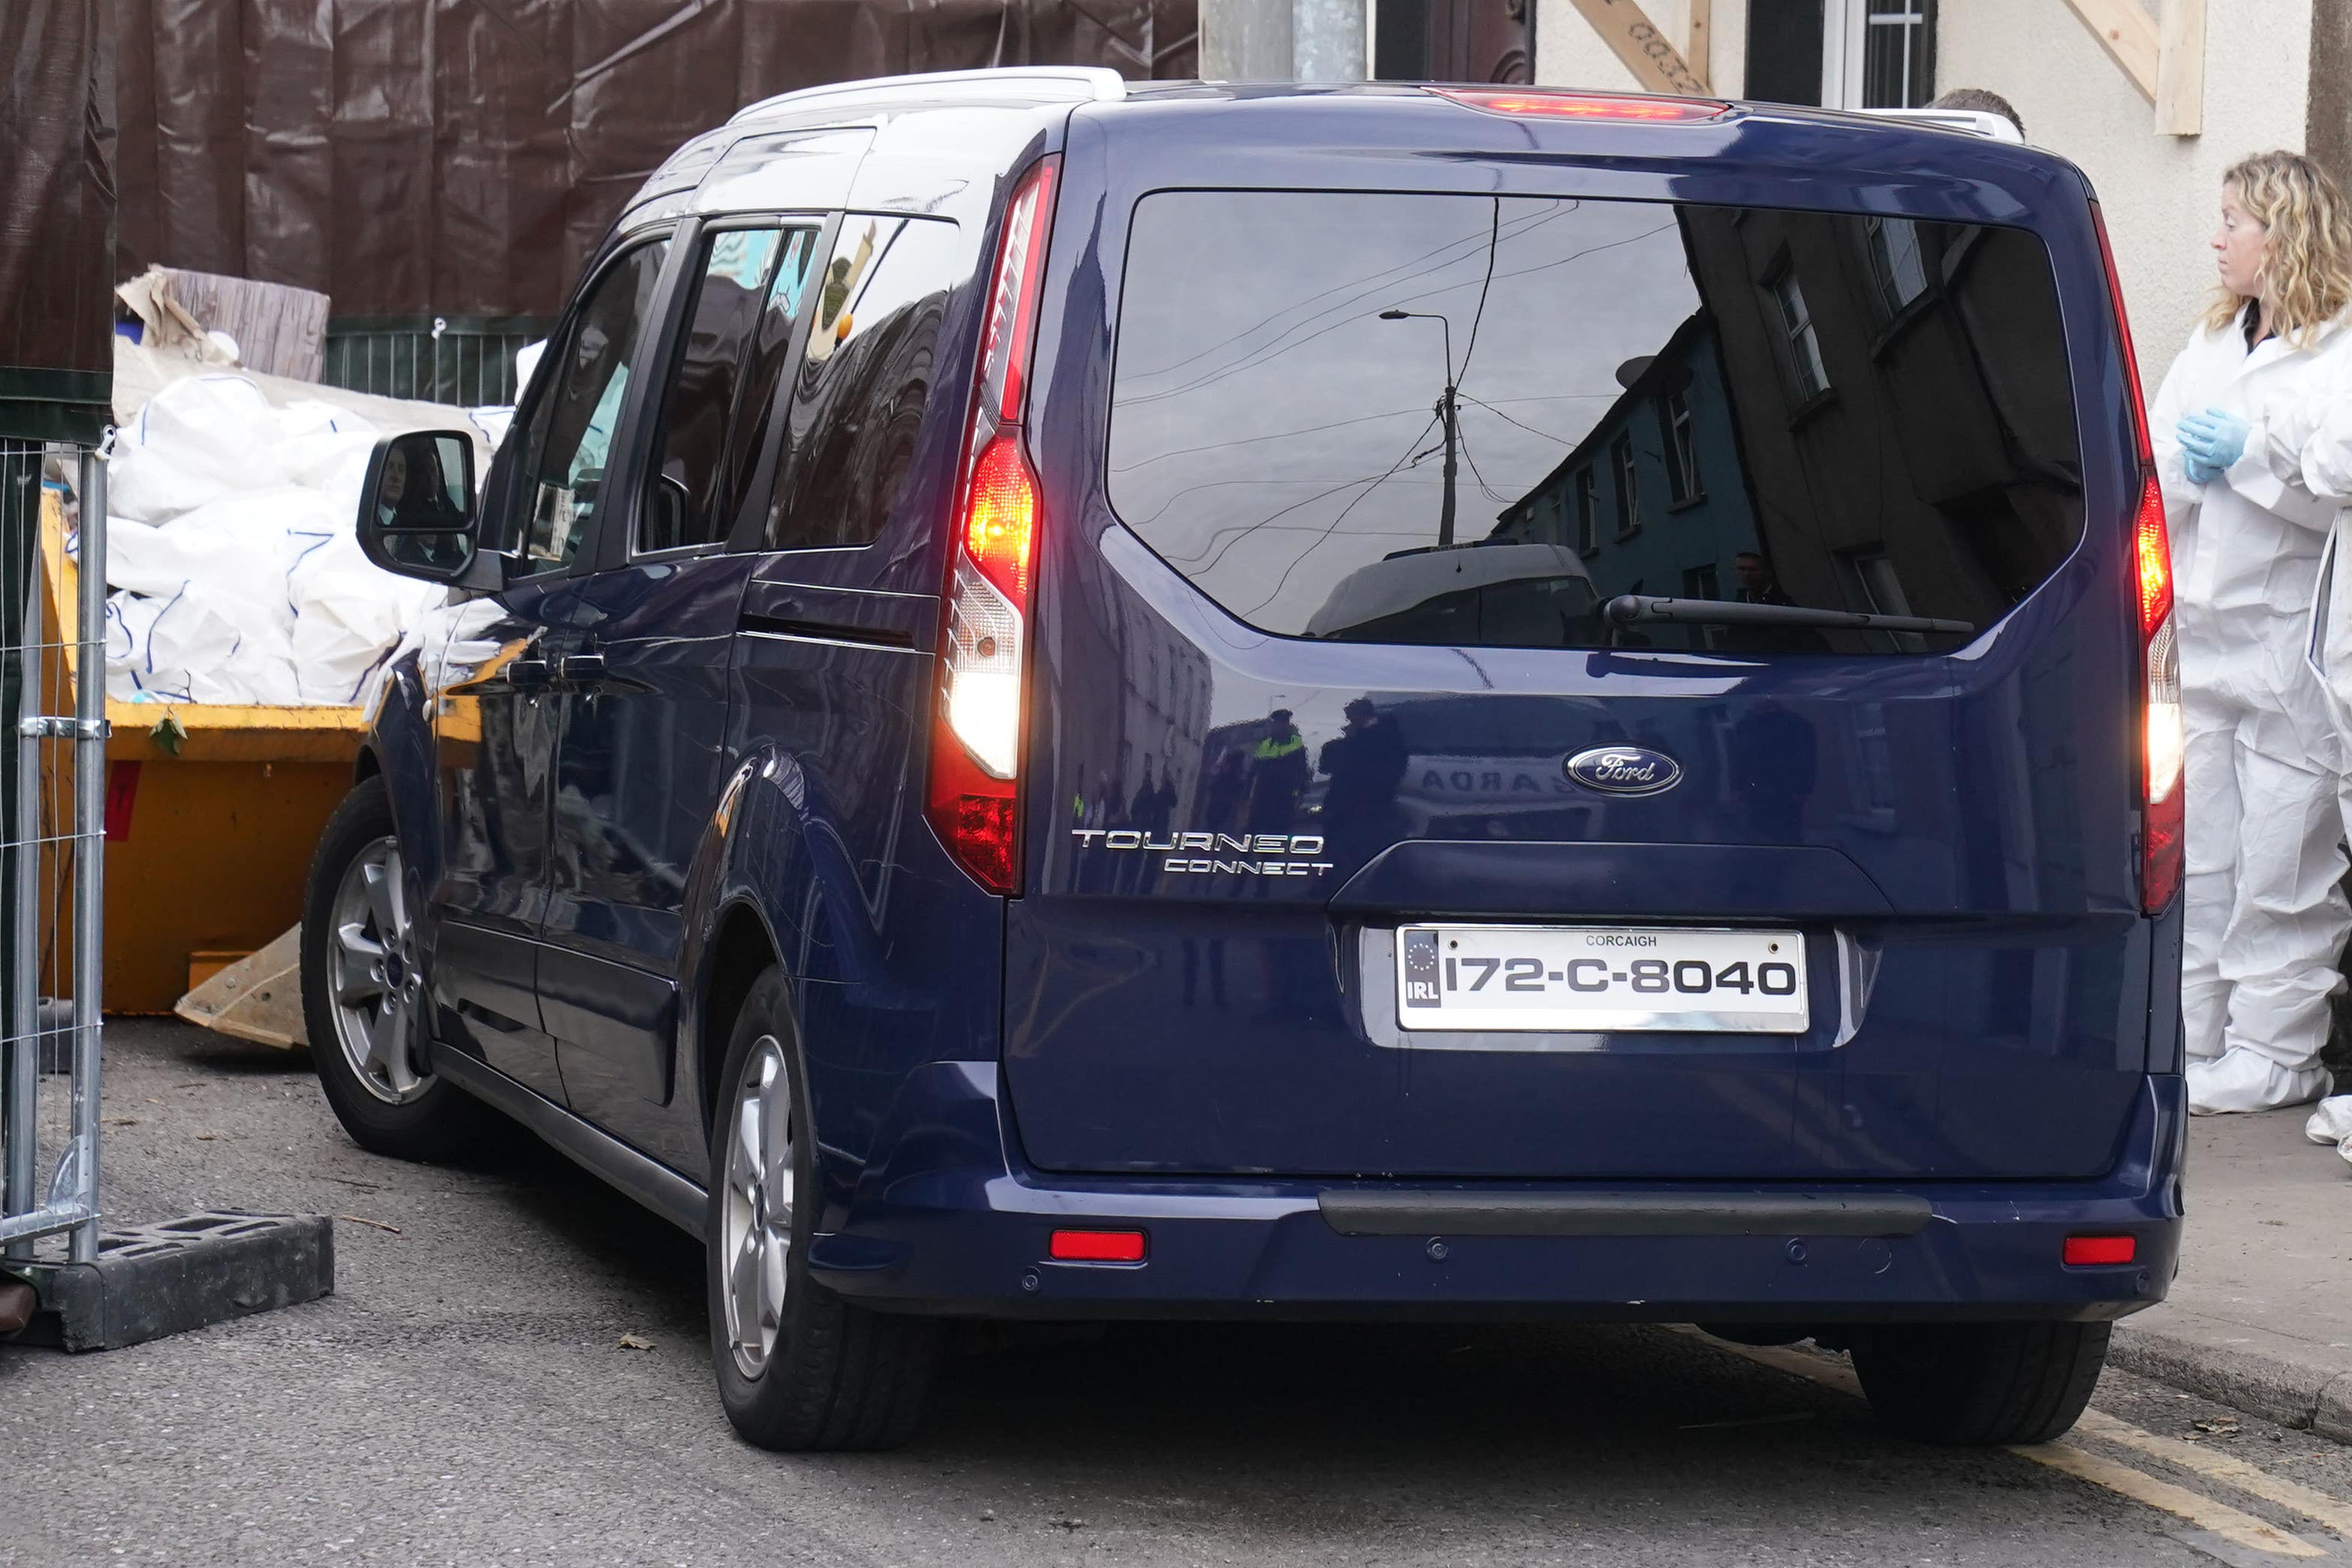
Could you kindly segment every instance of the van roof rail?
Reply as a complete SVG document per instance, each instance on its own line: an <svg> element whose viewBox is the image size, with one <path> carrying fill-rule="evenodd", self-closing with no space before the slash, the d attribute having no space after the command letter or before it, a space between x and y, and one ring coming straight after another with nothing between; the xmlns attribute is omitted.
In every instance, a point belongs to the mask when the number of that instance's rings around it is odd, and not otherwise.
<svg viewBox="0 0 2352 1568"><path fill-rule="evenodd" d="M1926 108L1874 108L1858 111L1874 117L1904 120L2016 145L2024 145L2024 139L2018 126L2003 115L1986 111Z"/></svg>
<svg viewBox="0 0 2352 1568"><path fill-rule="evenodd" d="M1126 97L1127 84L1118 72L1106 68L1058 67L1022 67L976 69L907 75L847 81L796 90L755 102L737 111L728 123L738 124L783 110L819 106L832 100L856 100L880 105L909 100L934 101L965 99L982 101L1013 96L1034 97L1040 101L1116 101Z"/></svg>

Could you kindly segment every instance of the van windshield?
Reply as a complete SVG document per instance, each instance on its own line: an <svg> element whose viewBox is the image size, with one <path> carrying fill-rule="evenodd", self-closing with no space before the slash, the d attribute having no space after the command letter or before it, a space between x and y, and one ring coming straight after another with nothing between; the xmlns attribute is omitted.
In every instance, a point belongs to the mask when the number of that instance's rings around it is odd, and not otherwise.
<svg viewBox="0 0 2352 1568"><path fill-rule="evenodd" d="M2044 246L2025 230L1879 216L1618 201L1394 193L1186 191L1149 194L1135 213L1123 287L1109 437L1109 497L1124 523L1225 610L1265 632L1339 641L1534 647L1653 646L1762 653L1938 652L1958 645L1962 633L1612 618L1607 602L1628 594L1923 618L1988 627L2048 577L2082 538L2081 462L2061 319Z"/></svg>

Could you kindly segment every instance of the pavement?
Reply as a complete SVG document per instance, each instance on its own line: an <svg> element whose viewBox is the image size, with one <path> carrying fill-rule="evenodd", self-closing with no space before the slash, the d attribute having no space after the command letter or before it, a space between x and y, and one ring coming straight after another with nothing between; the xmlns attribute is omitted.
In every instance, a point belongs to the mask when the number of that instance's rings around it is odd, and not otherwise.
<svg viewBox="0 0 2352 1568"><path fill-rule="evenodd" d="M2285 1117L2201 1124L2191 1248L2180 1301L2138 1326L2068 1440L2016 1452L1938 1450L1893 1438L1872 1422L1842 1357L1739 1349L1666 1328L1139 1324L1095 1333L965 1335L919 1438L895 1455L776 1457L735 1440L711 1393L698 1249L515 1129L449 1166L413 1166L361 1153L336 1126L303 1060L165 1021L110 1023L104 1109L109 1202L127 1220L229 1205L336 1216L339 1286L329 1299L104 1354L0 1347L0 1568L123 1563L1003 1565L1674 1564L2352 1564L2352 1448L2128 1370L2130 1360L2215 1329L2234 1356L2274 1311L2332 1352L2328 1291L2263 1269L2301 1251L2338 1269L2324 1218L2349 1168ZM2263 1183L2221 1179L2252 1149Z"/></svg>
<svg viewBox="0 0 2352 1568"><path fill-rule="evenodd" d="M2185 1183L2189 1212L2180 1270L2165 1303L2120 1324L2110 1354L2110 1363L2294 1427L2313 1429L2339 1442L2352 1442L2352 1164L2304 1136L2309 1105L2261 1114L2201 1117L2192 1121Z"/></svg>

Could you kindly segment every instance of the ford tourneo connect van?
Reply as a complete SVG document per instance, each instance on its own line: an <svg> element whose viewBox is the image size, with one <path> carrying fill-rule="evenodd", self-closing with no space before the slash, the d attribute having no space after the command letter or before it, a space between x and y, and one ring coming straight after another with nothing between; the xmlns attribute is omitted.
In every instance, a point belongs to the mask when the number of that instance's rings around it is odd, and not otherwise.
<svg viewBox="0 0 2352 1568"><path fill-rule="evenodd" d="M331 1103L364 1147L424 1157L464 1141L487 1103L708 1242L712 1354L725 1410L751 1441L781 1448L882 1447L910 1435L947 1320L1203 1315L1583 1318L1694 1322L1732 1339L1845 1349L1885 1422L1937 1441L2028 1442L2063 1431L2085 1404L2115 1319L2161 1299L2176 1262L2184 1116L2177 1020L2181 800L2168 561L2135 371L2092 190L2063 160L1960 128L1713 101L1480 88L1129 85L1096 70L1023 70L854 83L761 102L677 152L626 209L586 269L492 460L455 432L399 436L378 450L358 527L373 559L452 591L384 670L359 777L317 852L304 937L309 1030Z"/></svg>

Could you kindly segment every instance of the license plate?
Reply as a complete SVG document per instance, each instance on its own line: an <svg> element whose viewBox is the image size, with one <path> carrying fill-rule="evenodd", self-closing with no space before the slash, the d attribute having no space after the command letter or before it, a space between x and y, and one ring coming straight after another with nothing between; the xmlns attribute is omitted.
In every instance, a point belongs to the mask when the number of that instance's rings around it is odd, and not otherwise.
<svg viewBox="0 0 2352 1568"><path fill-rule="evenodd" d="M1399 1027L1418 1030L1805 1032L1810 1024L1802 936L1796 932L1620 927L1472 925L1410 925L1397 933Z"/></svg>

